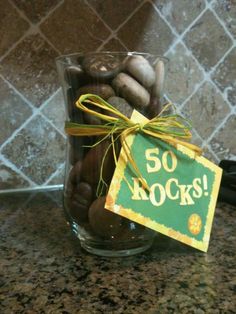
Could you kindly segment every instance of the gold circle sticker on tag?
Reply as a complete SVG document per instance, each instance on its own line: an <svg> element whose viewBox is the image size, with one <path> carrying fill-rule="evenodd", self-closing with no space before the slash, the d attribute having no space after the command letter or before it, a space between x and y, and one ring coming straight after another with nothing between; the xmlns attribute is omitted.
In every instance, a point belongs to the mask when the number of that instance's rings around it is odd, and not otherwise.
<svg viewBox="0 0 236 314"><path fill-rule="evenodd" d="M195 235L199 234L201 230L202 226L202 222L201 217L197 214L193 214L189 217L188 222L188 228L191 233Z"/></svg>

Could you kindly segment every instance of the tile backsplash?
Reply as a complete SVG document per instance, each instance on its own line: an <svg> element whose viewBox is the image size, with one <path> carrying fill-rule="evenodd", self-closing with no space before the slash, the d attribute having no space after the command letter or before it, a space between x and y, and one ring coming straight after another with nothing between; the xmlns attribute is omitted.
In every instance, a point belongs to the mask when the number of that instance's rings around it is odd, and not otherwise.
<svg viewBox="0 0 236 314"><path fill-rule="evenodd" d="M122 51L141 51L168 56L169 62L165 90L166 98L175 103L180 112L191 119L194 125L193 138L196 143L204 148L205 155L217 163L224 158L236 160L236 21L236 3L232 0L197 0L193 1L179 0L155 0L151 1L135 0L130 1L122 0L115 1L109 0L54 0L48 1L0 0L0 104L1 108L0 121L0 190L63 184L66 137L63 130L65 117L62 92L59 86L54 58L61 54L83 51L117 50Z"/></svg>

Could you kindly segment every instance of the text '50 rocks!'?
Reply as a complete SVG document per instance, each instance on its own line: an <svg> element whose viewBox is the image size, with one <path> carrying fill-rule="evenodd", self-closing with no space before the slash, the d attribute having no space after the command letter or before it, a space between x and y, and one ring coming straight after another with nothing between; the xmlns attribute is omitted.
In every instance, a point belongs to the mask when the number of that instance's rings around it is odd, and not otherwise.
<svg viewBox="0 0 236 314"><path fill-rule="evenodd" d="M132 200L150 200L154 206L161 206L165 202L166 198L173 200L178 200L180 205L190 205L195 204L194 198L201 198L203 195L208 196L208 191L207 176L204 174L201 179L200 177L194 178L190 184L181 184L178 178L174 177L168 179L165 185L158 183L158 172L162 167L165 171L169 173L174 173L178 164L177 158L174 152L170 150L166 150L160 156L160 151L158 147L145 150L146 164L146 170L147 174L152 173L157 173L157 183L151 184L149 194L145 189L139 179L140 178L133 178L133 189Z"/></svg>

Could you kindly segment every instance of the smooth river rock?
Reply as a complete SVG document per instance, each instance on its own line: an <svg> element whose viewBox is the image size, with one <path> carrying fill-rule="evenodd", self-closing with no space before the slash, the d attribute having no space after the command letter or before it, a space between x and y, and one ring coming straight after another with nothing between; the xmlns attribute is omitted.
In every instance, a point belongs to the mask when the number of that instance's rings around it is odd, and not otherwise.
<svg viewBox="0 0 236 314"><path fill-rule="evenodd" d="M106 100L110 97L115 95L115 93L111 86L107 84L89 84L79 88L79 90L77 92L77 97L78 97L84 94L95 94ZM100 118L95 116L88 113L83 113L85 123L90 124L100 125L102 122ZM94 111L101 112L101 109L97 107L88 105L86 105Z"/></svg>
<svg viewBox="0 0 236 314"><path fill-rule="evenodd" d="M115 96L111 97L106 101L118 110L123 114L129 118L131 117L133 109L125 99L120 97ZM109 113L110 116L117 117L115 114L111 113Z"/></svg>
<svg viewBox="0 0 236 314"><path fill-rule="evenodd" d="M152 88L152 95L158 98L160 98L161 97L163 93L163 89L165 76L165 66L163 61L161 60L160 60L156 63L155 68L155 75L156 77L155 82Z"/></svg>
<svg viewBox="0 0 236 314"><path fill-rule="evenodd" d="M84 59L83 63L83 67L87 74L93 78L95 78L102 81L110 79L115 77L116 74L120 71L122 64L118 56L117 56L113 54L99 54L99 53L95 55L89 55Z"/></svg>
<svg viewBox="0 0 236 314"><path fill-rule="evenodd" d="M83 161L81 172L81 176L83 180L93 186L97 185L99 181L101 171L102 161L107 149L110 144L110 141L104 141L94 147L91 148L87 153ZM104 181L108 184L109 184L113 174L115 166L112 148L110 148L108 152L104 161L103 169L103 173L102 173Z"/></svg>
<svg viewBox="0 0 236 314"><path fill-rule="evenodd" d="M102 237L109 238L115 235L121 231L123 226L122 225L122 217L116 214L115 214L104 208L106 197L100 197L93 202L89 209L89 222L94 232L98 235Z"/></svg>
<svg viewBox="0 0 236 314"><path fill-rule="evenodd" d="M107 84L97 84L93 83L95 84L89 84L82 87L78 89L77 95L78 97L82 95L83 94L95 94L106 100L110 97L115 95L115 93L111 86Z"/></svg>
<svg viewBox="0 0 236 314"><path fill-rule="evenodd" d="M139 109L144 109L148 106L150 99L150 95L146 89L143 86L130 76L128 74L121 72L116 77L112 82L112 84L117 93L127 100L131 105L132 106Z"/></svg>
<svg viewBox="0 0 236 314"><path fill-rule="evenodd" d="M74 187L73 192L71 198L67 200L67 204L70 215L78 222L87 222L88 220L88 211L90 206L92 202L93 193L92 188L88 183L82 182L80 183Z"/></svg>
<svg viewBox="0 0 236 314"><path fill-rule="evenodd" d="M129 57L126 63L126 70L136 79L145 87L148 88L152 86L155 81L155 73L152 67L148 61L142 56L136 55L137 56L133 56Z"/></svg>

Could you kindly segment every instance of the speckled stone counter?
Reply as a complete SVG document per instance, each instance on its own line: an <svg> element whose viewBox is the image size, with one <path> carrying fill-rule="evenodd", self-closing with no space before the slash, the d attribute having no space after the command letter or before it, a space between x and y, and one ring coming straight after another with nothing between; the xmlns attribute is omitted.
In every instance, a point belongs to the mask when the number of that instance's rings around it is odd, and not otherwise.
<svg viewBox="0 0 236 314"><path fill-rule="evenodd" d="M0 312L5 314L26 313L30 314L37 313L135 313L198 313L236 313L236 209L231 206L221 203L217 205L209 251L206 254L169 239L163 236L157 238L152 248L141 255L127 258L103 258L91 255L82 250L77 240L71 233L65 221L61 201L62 191L47 192L12 194L0 195L0 235Z"/></svg>

